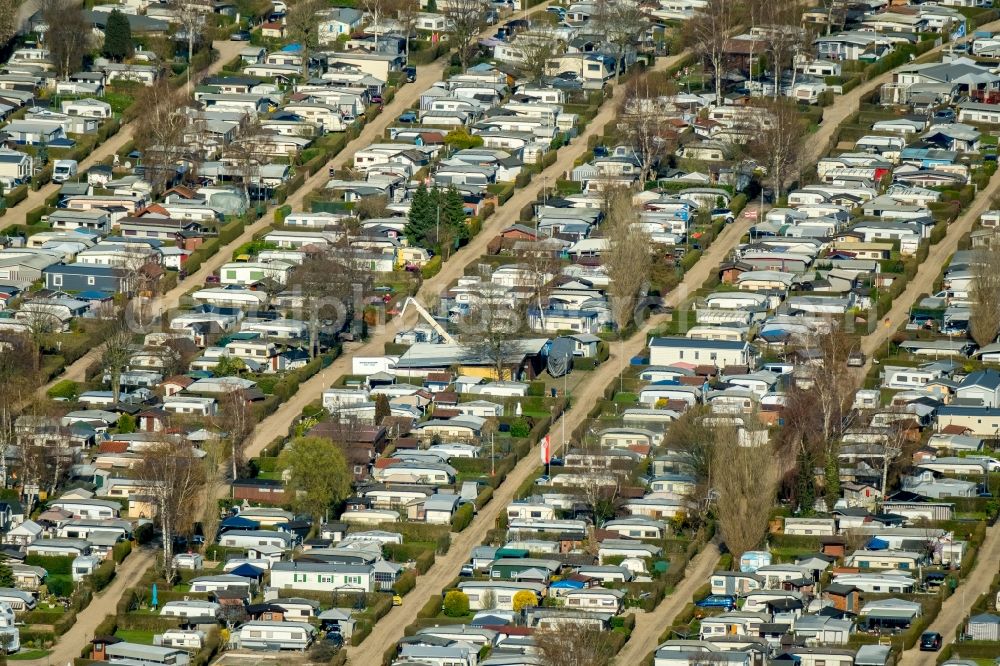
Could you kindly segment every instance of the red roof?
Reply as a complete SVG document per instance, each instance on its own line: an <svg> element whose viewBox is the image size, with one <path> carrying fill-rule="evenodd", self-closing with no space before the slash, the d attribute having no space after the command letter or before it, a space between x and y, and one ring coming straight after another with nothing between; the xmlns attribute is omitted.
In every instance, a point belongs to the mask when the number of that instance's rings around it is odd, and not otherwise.
<svg viewBox="0 0 1000 666"><path fill-rule="evenodd" d="M377 469L384 469L388 468L392 465L401 461L401 459L397 458L381 458L375 461L374 466Z"/></svg>
<svg viewBox="0 0 1000 666"><path fill-rule="evenodd" d="M103 441L99 447L99 452L104 453L124 453L128 451L128 443L120 441Z"/></svg>

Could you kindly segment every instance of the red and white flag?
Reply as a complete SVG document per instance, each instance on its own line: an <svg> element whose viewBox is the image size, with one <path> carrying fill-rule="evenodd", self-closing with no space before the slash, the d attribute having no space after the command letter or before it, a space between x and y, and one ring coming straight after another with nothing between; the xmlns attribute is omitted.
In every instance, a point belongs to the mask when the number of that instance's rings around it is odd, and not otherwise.
<svg viewBox="0 0 1000 666"><path fill-rule="evenodd" d="M541 460L543 464L548 464L550 461L551 452L550 447L550 439L549 435L545 435L541 441L541 448L540 450Z"/></svg>

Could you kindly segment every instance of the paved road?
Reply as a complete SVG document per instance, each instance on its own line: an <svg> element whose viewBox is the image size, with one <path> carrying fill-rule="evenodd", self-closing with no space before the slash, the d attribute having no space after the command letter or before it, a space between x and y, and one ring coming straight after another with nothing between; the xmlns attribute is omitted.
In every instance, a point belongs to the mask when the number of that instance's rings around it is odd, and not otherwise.
<svg viewBox="0 0 1000 666"><path fill-rule="evenodd" d="M40 659L20 661L16 662L25 666L49 666L67 664L72 664L74 659L79 657L82 649L94 636L95 630L108 614L115 614L117 605L125 589L135 586L149 567L155 563L155 551L148 549L134 550L118 569L115 578L109 586L93 599L88 607L78 614L76 622L67 633L61 637L49 656Z"/></svg>
<svg viewBox="0 0 1000 666"><path fill-rule="evenodd" d="M44 204L46 199L59 190L60 185L50 183L36 191L29 191L28 196L15 206L9 208L6 213L0 220L0 230L12 225L24 222L26 213ZM129 123L121 127L119 132L99 146L80 163L79 171L81 175L89 168L115 154L133 138L134 126ZM242 42L217 41L212 44L219 55L206 70L202 72L201 77L210 76L220 71L225 64L237 56L240 50L246 45ZM184 94L187 89L186 85L179 90L177 94Z"/></svg>

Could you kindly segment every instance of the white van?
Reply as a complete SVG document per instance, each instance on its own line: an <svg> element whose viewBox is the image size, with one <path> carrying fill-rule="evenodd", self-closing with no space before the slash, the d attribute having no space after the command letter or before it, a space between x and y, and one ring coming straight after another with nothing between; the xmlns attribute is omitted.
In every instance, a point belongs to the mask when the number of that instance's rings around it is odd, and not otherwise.
<svg viewBox="0 0 1000 666"><path fill-rule="evenodd" d="M57 160L54 164L52 177L52 181L56 183L63 183L70 180L77 175L78 169L78 164L76 160Z"/></svg>

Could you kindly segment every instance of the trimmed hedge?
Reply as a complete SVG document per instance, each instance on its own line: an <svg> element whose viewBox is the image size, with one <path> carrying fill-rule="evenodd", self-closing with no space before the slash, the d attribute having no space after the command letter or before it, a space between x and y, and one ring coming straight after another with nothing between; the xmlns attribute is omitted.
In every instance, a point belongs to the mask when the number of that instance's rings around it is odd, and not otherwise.
<svg viewBox="0 0 1000 666"><path fill-rule="evenodd" d="M431 618L437 616L441 611L443 603L443 596L439 594L432 596L427 600L422 608L417 612L417 618Z"/></svg>
<svg viewBox="0 0 1000 666"><path fill-rule="evenodd" d="M72 575L72 562L74 558L66 556L52 556L28 555L25 559L25 564L32 566L39 566L45 569L49 576L56 575Z"/></svg>
<svg viewBox="0 0 1000 666"><path fill-rule="evenodd" d="M7 208L12 208L27 198L29 189L27 185L22 185L13 189L8 193L4 195L5 203Z"/></svg>
<svg viewBox="0 0 1000 666"><path fill-rule="evenodd" d="M119 564L131 553L132 547L132 542L124 541L114 544L112 551L114 561Z"/></svg>
<svg viewBox="0 0 1000 666"><path fill-rule="evenodd" d="M416 585L416 574L412 571L406 571L398 578L394 587L397 594L403 597L413 590Z"/></svg>
<svg viewBox="0 0 1000 666"><path fill-rule="evenodd" d="M451 528L453 532L460 532L467 528L472 521L474 516L474 504L464 504L456 511L451 520Z"/></svg>

